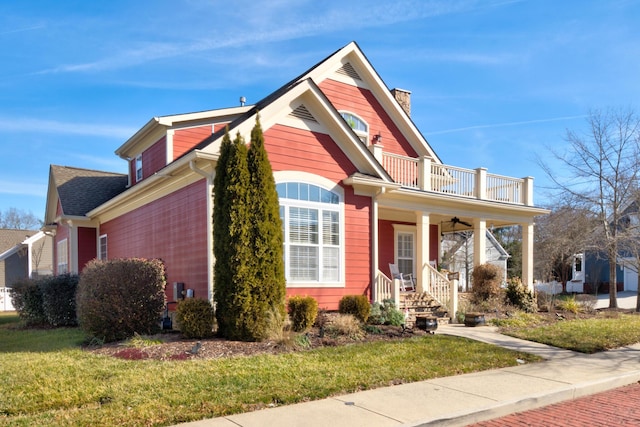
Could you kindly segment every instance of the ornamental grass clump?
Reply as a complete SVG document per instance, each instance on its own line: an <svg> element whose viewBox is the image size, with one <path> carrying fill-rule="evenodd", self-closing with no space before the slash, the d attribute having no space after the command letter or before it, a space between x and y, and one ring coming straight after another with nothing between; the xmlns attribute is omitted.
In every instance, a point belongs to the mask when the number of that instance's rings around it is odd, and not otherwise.
<svg viewBox="0 0 640 427"><path fill-rule="evenodd" d="M76 299L78 320L81 327L89 336L108 342L121 340L131 337L136 333L150 335L160 331L160 321L165 303L165 272L163 263L159 260L133 259L117 259L106 261L94 260L87 264L80 279Z"/></svg>
<svg viewBox="0 0 640 427"><path fill-rule="evenodd" d="M471 291L473 303L479 303L499 297L501 293L501 284L503 279L501 271L497 266L490 264L483 264L478 266L474 267L472 274L472 279L473 279Z"/></svg>
<svg viewBox="0 0 640 427"><path fill-rule="evenodd" d="M180 330L186 338L207 338L213 336L213 330L215 318L214 309L210 301L202 298L188 298L179 302L176 309L176 319Z"/></svg>

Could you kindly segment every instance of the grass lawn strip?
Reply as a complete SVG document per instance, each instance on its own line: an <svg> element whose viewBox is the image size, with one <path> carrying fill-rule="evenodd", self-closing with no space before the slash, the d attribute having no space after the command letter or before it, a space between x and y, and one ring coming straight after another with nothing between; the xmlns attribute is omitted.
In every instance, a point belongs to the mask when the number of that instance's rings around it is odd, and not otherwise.
<svg viewBox="0 0 640 427"><path fill-rule="evenodd" d="M619 317L609 318L594 318L558 321L552 324L534 327L526 326L509 326L504 323L501 333L523 339L546 344L588 354L622 347L640 342L640 315L620 314Z"/></svg>
<svg viewBox="0 0 640 427"><path fill-rule="evenodd" d="M253 410L269 406L284 405L389 385L516 365L517 358L536 362L536 357L461 338L439 335L386 342L367 343L282 354L207 360L167 361L148 360L128 361L82 351L77 344L82 335L75 329L36 331L18 330L0 326L0 374L4 380L0 384L0 425L167 425Z"/></svg>

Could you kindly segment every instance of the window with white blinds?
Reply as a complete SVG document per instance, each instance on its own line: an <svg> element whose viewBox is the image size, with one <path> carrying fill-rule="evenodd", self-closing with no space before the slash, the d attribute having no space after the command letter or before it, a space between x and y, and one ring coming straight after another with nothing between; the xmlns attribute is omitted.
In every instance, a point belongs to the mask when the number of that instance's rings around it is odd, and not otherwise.
<svg viewBox="0 0 640 427"><path fill-rule="evenodd" d="M277 183L280 205L280 214L283 221L285 272L288 283L338 283L341 279L341 270L342 266L341 257L342 203L338 194L313 184L297 182Z"/></svg>

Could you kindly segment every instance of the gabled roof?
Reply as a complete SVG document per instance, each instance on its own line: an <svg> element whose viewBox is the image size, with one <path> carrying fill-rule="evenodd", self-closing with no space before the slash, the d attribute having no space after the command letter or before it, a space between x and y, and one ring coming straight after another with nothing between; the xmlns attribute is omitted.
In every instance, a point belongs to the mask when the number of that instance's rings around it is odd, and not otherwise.
<svg viewBox="0 0 640 427"><path fill-rule="evenodd" d="M0 229L0 254L8 250L21 243L32 236L33 236L39 232L38 230L12 229Z"/></svg>
<svg viewBox="0 0 640 427"><path fill-rule="evenodd" d="M44 237L45 237L45 233L41 231L25 230L0 230L0 261L2 261L16 253L25 245L28 245ZM15 238L20 235L24 237L23 239L17 242L9 248L5 248L3 240L11 234L15 234ZM17 232L15 233L5 233L3 232Z"/></svg>
<svg viewBox="0 0 640 427"><path fill-rule="evenodd" d="M56 214L57 207L55 203L56 199L60 200L63 216L83 216L91 210L121 193L128 187L128 175L122 174L63 166L51 165L50 172L49 192L47 198L46 222L52 221Z"/></svg>

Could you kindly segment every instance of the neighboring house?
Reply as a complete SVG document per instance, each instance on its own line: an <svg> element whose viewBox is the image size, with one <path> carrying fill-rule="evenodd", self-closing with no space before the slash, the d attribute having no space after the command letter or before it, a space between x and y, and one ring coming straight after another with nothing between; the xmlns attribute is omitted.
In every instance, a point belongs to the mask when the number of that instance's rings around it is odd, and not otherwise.
<svg viewBox="0 0 640 427"><path fill-rule="evenodd" d="M384 297L389 262L401 265L416 276L418 291L432 291L434 282L443 280L428 261L439 258L441 232L452 231L443 223L453 217L464 219L480 238L474 238L474 265L486 262L486 229L520 224L523 231L523 281L532 287L534 216L549 212L533 206L533 178L511 178L490 174L483 168L468 170L444 165L410 118L410 93L399 89L389 90L355 42L351 42L256 104L153 118L115 151L128 165L128 176L55 166L51 167L44 229L55 234L56 271L80 271L91 258L141 257L162 259L167 267L167 299L173 300L172 285L179 282L196 297L213 298L212 192L216 164L226 125L232 138L239 132L248 142L258 113L280 200L284 237L285 270L288 295L308 295L317 299L320 307L335 310L344 294L365 294L376 301Z"/></svg>
<svg viewBox="0 0 640 427"><path fill-rule="evenodd" d="M0 287L10 287L18 280L26 278L33 278L53 273L52 257L52 238L41 231L33 230L0 229Z"/></svg>
<svg viewBox="0 0 640 427"><path fill-rule="evenodd" d="M41 231L33 230L0 229L0 311L13 310L10 295L10 289L17 280L28 278L35 278L53 273L52 238Z"/></svg>
<svg viewBox="0 0 640 427"><path fill-rule="evenodd" d="M473 231L459 232L449 233L443 236L442 244L442 267L451 272L455 272L459 273L458 284L466 291L471 289L472 285L472 279L474 254ZM491 264L496 266L502 271L502 276L506 281L507 275L507 261L510 256L497 240L491 232L487 229L485 243L485 263Z"/></svg>

